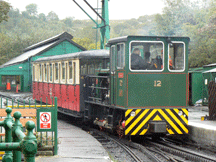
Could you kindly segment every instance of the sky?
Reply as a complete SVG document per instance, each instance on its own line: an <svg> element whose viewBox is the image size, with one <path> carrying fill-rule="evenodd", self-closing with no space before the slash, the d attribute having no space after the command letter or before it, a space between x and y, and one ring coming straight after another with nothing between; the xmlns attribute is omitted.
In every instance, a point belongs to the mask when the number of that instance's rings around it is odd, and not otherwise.
<svg viewBox="0 0 216 162"><path fill-rule="evenodd" d="M126 0L109 0L108 5L109 3L109 19L111 20L126 19L139 18L140 16L147 15L151 15L157 13L162 13L162 10L164 6L164 4L163 0L132 0L134 1ZM4 0L8 2L9 2L14 9L17 8L21 11L26 11L25 7L30 4L35 3L33 4L37 4L38 10L38 14L43 12L46 16L49 12L53 11L58 15L59 19L63 19L67 17L73 17L76 19L89 19L89 17L72 1L74 0L64 0L60 1L52 0ZM91 16L91 17L95 19L96 15L92 12L83 0L76 0ZM93 6L95 8L97 8L97 1L101 4L101 0L91 0L87 0L87 2Z"/></svg>

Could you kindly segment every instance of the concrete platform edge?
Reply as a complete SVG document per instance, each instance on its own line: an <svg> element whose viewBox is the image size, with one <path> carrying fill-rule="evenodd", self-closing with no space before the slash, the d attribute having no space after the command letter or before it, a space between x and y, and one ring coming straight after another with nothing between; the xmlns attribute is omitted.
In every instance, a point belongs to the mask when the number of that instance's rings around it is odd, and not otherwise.
<svg viewBox="0 0 216 162"><path fill-rule="evenodd" d="M194 141L201 145L206 145L215 146L216 148L216 130L207 129L202 127L198 127L190 125L189 126L189 138Z"/></svg>

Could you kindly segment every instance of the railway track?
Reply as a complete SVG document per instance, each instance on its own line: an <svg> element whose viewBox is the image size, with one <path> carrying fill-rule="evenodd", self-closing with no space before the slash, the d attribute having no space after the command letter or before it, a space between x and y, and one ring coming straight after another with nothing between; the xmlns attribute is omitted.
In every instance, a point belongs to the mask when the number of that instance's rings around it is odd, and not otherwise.
<svg viewBox="0 0 216 162"><path fill-rule="evenodd" d="M127 140L115 138L107 135L103 132L97 131L100 132L96 134L94 130L93 136L100 142L104 145L111 141L113 142L124 150L133 160L129 160L129 161L142 162L140 161L163 162L167 161L172 162L189 162L193 161L206 162L215 162L216 160L216 156L212 156L201 153L184 147L178 146L175 144L168 141L163 141L163 139L160 141L154 142L150 140L148 140L143 144L136 143L132 142L128 142ZM142 160L144 159L139 157L141 152L148 160Z"/></svg>
<svg viewBox="0 0 216 162"><path fill-rule="evenodd" d="M172 161L191 161L208 162L214 162L216 161L216 157L214 156L208 155L195 151L192 150L184 147L178 146L170 142L166 141L159 141L155 142L149 141L147 142L152 146L154 146L154 149L150 148L149 150L161 153L167 156L168 154L168 159ZM183 158L184 160L181 159Z"/></svg>
<svg viewBox="0 0 216 162"><path fill-rule="evenodd" d="M140 144L126 141L128 140L122 139L117 139L119 138L109 136L104 133L94 129L92 134L94 138L95 138L106 148L108 147L110 151L110 149L109 147L121 148L123 150L126 157L130 156L130 161L127 157L127 161L141 162L145 161L146 162L161 162L161 158L160 160L155 154L153 154L143 146ZM123 154L123 151L121 151L121 154ZM116 157L118 156L117 154ZM113 144L110 144L111 143ZM112 148L111 149L112 151Z"/></svg>
<svg viewBox="0 0 216 162"><path fill-rule="evenodd" d="M119 141L107 135L103 132L100 132L96 130L94 130L92 134L94 138L96 138L103 146L108 144L109 143L113 142L112 143L111 145L115 147L119 147L123 149L126 153L127 155L125 156L128 156L129 155L132 160L132 161L137 162L142 162L142 159L141 159L127 146L122 142ZM109 147L111 146L106 146Z"/></svg>

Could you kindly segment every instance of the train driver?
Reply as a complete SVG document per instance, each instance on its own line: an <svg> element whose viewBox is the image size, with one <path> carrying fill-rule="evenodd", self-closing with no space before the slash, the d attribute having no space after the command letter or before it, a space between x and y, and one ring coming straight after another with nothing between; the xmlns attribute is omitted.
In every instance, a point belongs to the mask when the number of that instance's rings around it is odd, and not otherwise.
<svg viewBox="0 0 216 162"><path fill-rule="evenodd" d="M148 64L147 63L141 56L141 53L139 48L135 48L132 53L131 56L131 69L134 70L138 70L142 69L143 70L147 69Z"/></svg>
<svg viewBox="0 0 216 162"><path fill-rule="evenodd" d="M172 60L170 54L169 56L169 69L173 70L174 68ZM163 60L163 50L161 50L161 57ZM163 65L161 65L161 69L163 69Z"/></svg>

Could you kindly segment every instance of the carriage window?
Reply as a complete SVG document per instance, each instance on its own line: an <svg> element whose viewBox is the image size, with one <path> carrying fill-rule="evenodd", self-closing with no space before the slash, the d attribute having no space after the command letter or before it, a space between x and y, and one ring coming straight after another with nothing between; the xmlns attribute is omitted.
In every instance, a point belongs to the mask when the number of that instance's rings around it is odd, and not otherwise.
<svg viewBox="0 0 216 162"><path fill-rule="evenodd" d="M69 62L69 82L72 83L72 62Z"/></svg>
<svg viewBox="0 0 216 162"><path fill-rule="evenodd" d="M45 75L44 81L47 81L47 65L45 63L44 68L44 77Z"/></svg>
<svg viewBox="0 0 216 162"><path fill-rule="evenodd" d="M33 72L32 73L33 77L33 81L37 81L36 80L35 67L34 65L33 68Z"/></svg>
<svg viewBox="0 0 216 162"><path fill-rule="evenodd" d="M73 67L74 73L73 71L74 78L73 76L74 80L74 84L76 84L76 62L73 63Z"/></svg>
<svg viewBox="0 0 216 162"><path fill-rule="evenodd" d="M117 68L119 69L123 69L124 67L124 44L118 44L117 47Z"/></svg>
<svg viewBox="0 0 216 162"><path fill-rule="evenodd" d="M40 81L43 81L43 66L44 65L40 64Z"/></svg>
<svg viewBox="0 0 216 162"><path fill-rule="evenodd" d="M50 73L49 77L50 75L49 81L52 82L53 76L53 70L52 72L53 69L52 64L50 64L49 69L49 75Z"/></svg>
<svg viewBox="0 0 216 162"><path fill-rule="evenodd" d="M162 71L163 69L163 63L164 54L163 56L164 51L164 47L163 43L159 41L144 42L132 41L130 47L130 69L133 70L139 70L141 71L146 70L153 71L151 70L158 71Z"/></svg>
<svg viewBox="0 0 216 162"><path fill-rule="evenodd" d="M65 64L66 63L62 62L62 80L65 80L65 73L66 69Z"/></svg>
<svg viewBox="0 0 216 162"><path fill-rule="evenodd" d="M178 42L173 42L169 44L169 70L172 71L184 71L185 67L185 60L184 62L185 54L185 47L184 43Z"/></svg>
<svg viewBox="0 0 216 162"><path fill-rule="evenodd" d="M87 74L87 65L85 64L81 66L81 73L82 75Z"/></svg>
<svg viewBox="0 0 216 162"><path fill-rule="evenodd" d="M58 75L59 73L58 74L59 70L58 63L55 63L55 81L58 81L59 77Z"/></svg>
<svg viewBox="0 0 216 162"><path fill-rule="evenodd" d="M115 71L115 46L111 46L110 52L111 54L111 61L112 59L111 66L111 72Z"/></svg>

